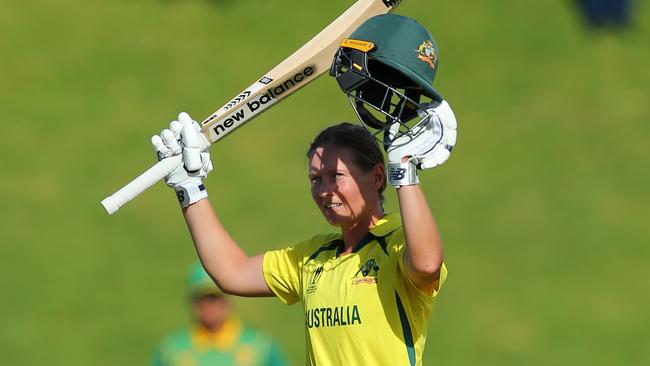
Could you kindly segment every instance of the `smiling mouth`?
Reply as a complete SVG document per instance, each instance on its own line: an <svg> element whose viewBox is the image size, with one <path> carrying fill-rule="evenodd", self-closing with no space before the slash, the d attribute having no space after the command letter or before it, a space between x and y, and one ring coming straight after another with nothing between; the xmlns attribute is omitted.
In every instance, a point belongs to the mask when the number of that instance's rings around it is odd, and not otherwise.
<svg viewBox="0 0 650 366"><path fill-rule="evenodd" d="M335 209L341 206L341 204L339 203L331 203L323 205L324 208L329 209Z"/></svg>

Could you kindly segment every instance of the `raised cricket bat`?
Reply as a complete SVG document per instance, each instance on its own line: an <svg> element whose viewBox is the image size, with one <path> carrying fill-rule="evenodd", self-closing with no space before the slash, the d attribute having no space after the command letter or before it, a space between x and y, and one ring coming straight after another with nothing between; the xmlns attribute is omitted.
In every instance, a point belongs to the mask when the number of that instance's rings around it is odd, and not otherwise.
<svg viewBox="0 0 650 366"><path fill-rule="evenodd" d="M347 37L366 20L376 15L388 13L399 4L402 0L359 0L314 37L282 62L264 75L207 118L201 124L203 133L212 144L219 140L329 70L333 57L343 38ZM181 154L160 161L118 191L101 201L101 203L109 214L113 214L122 206L140 194L176 169L182 162Z"/></svg>

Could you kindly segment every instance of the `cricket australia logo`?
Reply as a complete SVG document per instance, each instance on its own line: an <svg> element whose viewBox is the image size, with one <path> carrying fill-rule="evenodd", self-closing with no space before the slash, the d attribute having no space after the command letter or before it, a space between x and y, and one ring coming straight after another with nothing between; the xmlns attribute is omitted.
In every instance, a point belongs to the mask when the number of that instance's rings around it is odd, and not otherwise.
<svg viewBox="0 0 650 366"><path fill-rule="evenodd" d="M311 276L308 285L306 292L308 294L310 294L316 291L317 289L318 282L323 272L323 266L319 266L314 272Z"/></svg>
<svg viewBox="0 0 650 366"><path fill-rule="evenodd" d="M422 43L415 52L417 53L417 57L421 60L429 64L432 69L435 69L437 61L437 57L435 49L432 41L423 41Z"/></svg>
<svg viewBox="0 0 650 366"><path fill-rule="evenodd" d="M377 262L374 258L370 258L363 264L355 274L353 278L352 285L365 284L376 284L378 280L377 276L380 268Z"/></svg>

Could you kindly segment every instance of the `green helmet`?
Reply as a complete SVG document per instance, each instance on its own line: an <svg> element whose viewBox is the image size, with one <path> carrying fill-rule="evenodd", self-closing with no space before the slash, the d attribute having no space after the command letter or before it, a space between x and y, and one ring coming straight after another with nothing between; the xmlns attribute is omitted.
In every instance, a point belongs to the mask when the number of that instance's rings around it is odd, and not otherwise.
<svg viewBox="0 0 650 366"><path fill-rule="evenodd" d="M349 39L374 43L374 48L368 52L368 56L371 60L375 60L399 72L422 89L423 93L430 98L441 101L443 97L432 87L438 68L438 48L430 33L414 19L396 14L389 13L373 17L366 21L350 35Z"/></svg>
<svg viewBox="0 0 650 366"><path fill-rule="evenodd" d="M330 72L336 79L342 90L347 94L354 109L363 125L379 131L372 133L387 147L395 138L410 131L422 118L416 118L433 105L441 104L443 98L432 86L439 65L438 48L430 33L414 19L395 14L385 14L370 18L355 30L348 39L343 40L334 58ZM422 100L423 96L431 101Z"/></svg>
<svg viewBox="0 0 650 366"><path fill-rule="evenodd" d="M187 275L187 282L186 284L189 296L193 298L199 297L210 294L219 296L223 295L223 293L204 269L202 265L198 260L190 266Z"/></svg>

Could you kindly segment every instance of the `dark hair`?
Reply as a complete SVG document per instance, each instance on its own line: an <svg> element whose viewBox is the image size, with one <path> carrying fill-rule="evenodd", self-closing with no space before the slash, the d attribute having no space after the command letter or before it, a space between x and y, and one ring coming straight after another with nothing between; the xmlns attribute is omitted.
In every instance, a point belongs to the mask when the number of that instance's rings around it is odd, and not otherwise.
<svg viewBox="0 0 650 366"><path fill-rule="evenodd" d="M371 171L376 165L380 164L385 166L385 162L383 154L376 140L364 127L346 122L328 127L323 130L316 136L307 152L307 157L310 158L318 147L331 146L348 149L353 155L354 162L363 172L367 173ZM378 193L382 204L384 200L383 193L386 186L386 178L384 175L384 182Z"/></svg>

